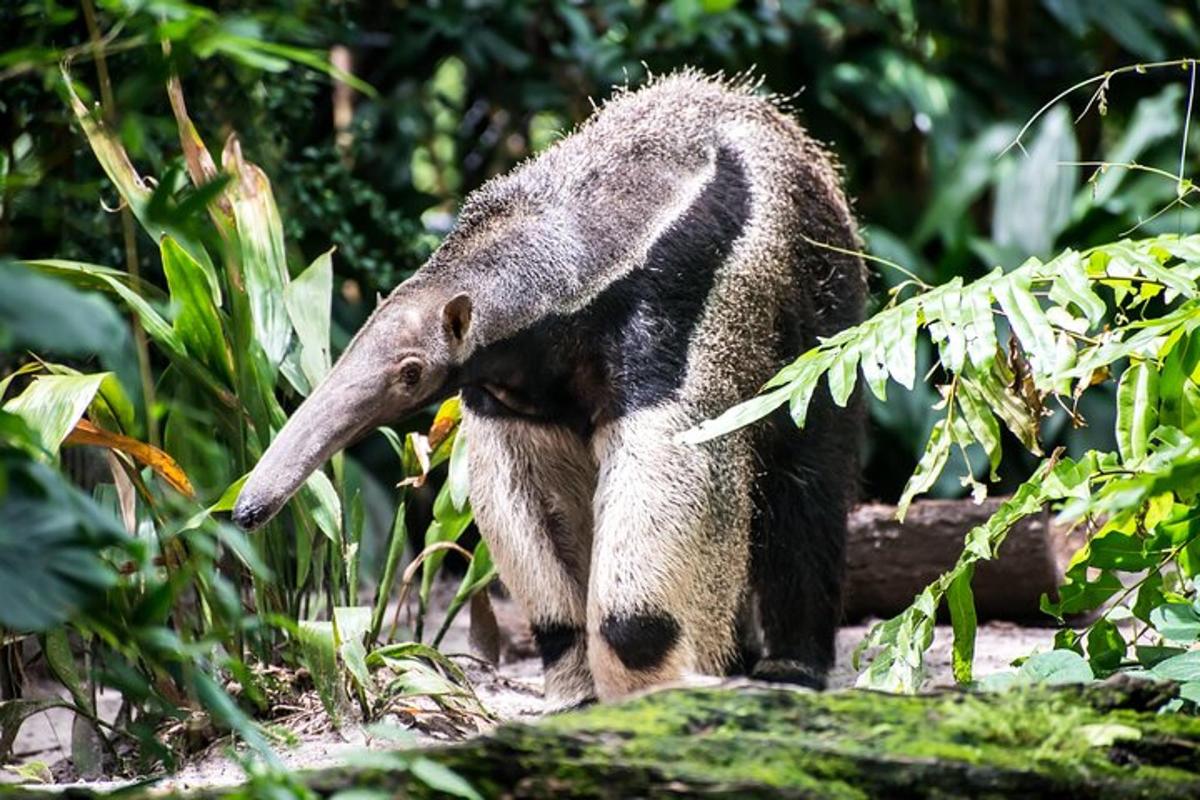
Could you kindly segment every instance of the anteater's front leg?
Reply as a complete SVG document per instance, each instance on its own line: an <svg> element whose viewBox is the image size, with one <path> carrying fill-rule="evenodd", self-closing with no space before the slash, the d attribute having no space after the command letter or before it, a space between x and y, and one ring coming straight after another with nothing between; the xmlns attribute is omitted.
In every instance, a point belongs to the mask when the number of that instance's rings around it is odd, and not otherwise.
<svg viewBox="0 0 1200 800"><path fill-rule="evenodd" d="M723 674L736 655L736 620L747 587L750 511L748 486L740 485L750 479L749 450L741 433L699 447L674 444L673 436L700 417L679 404L641 409L599 428L592 440L600 470L595 501L595 535L587 611L589 660L600 700L614 699L644 687L677 680L691 674Z"/></svg>
<svg viewBox="0 0 1200 800"><path fill-rule="evenodd" d="M567 707L595 698L595 693L586 655L586 590L592 535L591 502L596 473L592 455L578 435L564 427L523 421L515 417L482 416L465 409L463 423L468 445L472 504L481 534L488 544L502 579L528 616L544 664L546 697L554 706Z"/></svg>

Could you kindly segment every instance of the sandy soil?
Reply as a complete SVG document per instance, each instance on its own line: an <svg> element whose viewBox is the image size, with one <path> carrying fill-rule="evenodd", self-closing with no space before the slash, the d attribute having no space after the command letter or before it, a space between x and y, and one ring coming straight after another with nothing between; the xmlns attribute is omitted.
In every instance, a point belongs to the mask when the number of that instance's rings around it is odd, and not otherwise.
<svg viewBox="0 0 1200 800"><path fill-rule="evenodd" d="M527 629L510 602L502 599L493 602L509 660L495 668L469 655L455 657L471 679L480 702L498 721L533 720L545 713L539 661L532 656ZM365 749L394 746L393 739L373 736L363 725L351 722L335 730L314 698L306 698L284 724L296 744L278 749L281 759L288 768L314 768L342 762ZM74 776L67 760L71 739L71 712L55 708L29 719L18 734L14 750L21 761L39 760L52 766L52 773L60 780ZM980 627L976 649L976 675L980 677L1007 669L1014 658L1051 647L1054 630L991 622ZM231 784L243 779L243 771L231 757L228 741L212 745L173 775L164 778L161 786L176 788ZM418 743L433 745L472 736L470 725L448 721L432 707L414 703L411 714L390 715L384 722L409 729ZM867 625L845 626L838 635L838 665L831 677L831 686L838 688L852 686L855 678L850 655L867 630ZM951 633L948 627L939 627L927 661L932 677L931 686L951 685L950 646ZM467 613L457 619L443 646L443 652L466 654L469 650ZM100 697L101 713L109 719L116 715L119 699L111 693ZM35 687L34 692L46 697L57 692L52 685ZM496 723L476 719L475 732L484 732ZM88 785L118 788L120 781ZM0 783L14 778L11 774L0 773Z"/></svg>

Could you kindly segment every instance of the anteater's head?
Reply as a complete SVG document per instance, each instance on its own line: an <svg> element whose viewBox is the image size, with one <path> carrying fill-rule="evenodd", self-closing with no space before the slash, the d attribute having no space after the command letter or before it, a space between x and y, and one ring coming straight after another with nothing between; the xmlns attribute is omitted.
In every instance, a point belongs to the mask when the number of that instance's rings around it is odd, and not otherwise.
<svg viewBox="0 0 1200 800"><path fill-rule="evenodd" d="M402 286L378 308L325 379L290 418L251 473L240 494L233 512L233 520L244 529L256 528L271 519L314 471L334 454L380 425L405 417L455 390L458 371L469 348L473 304L467 295L415 284Z"/></svg>

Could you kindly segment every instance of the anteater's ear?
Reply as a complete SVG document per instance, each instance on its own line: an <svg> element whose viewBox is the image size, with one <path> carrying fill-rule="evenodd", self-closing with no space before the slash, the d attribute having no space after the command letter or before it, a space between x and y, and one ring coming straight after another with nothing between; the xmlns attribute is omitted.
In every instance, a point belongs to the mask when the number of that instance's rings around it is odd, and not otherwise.
<svg viewBox="0 0 1200 800"><path fill-rule="evenodd" d="M472 315L472 302L467 294L459 294L445 304L443 311L443 327L447 337L452 344L458 346L464 343L468 334Z"/></svg>

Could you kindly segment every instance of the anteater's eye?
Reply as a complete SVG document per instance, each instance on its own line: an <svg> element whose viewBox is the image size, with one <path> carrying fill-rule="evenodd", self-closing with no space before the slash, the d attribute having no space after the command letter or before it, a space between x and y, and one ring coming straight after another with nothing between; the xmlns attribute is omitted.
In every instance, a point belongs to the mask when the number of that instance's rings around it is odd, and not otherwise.
<svg viewBox="0 0 1200 800"><path fill-rule="evenodd" d="M399 379L402 384L409 388L415 387L420 381L422 374L422 363L418 360L414 358L407 360L401 364L399 371Z"/></svg>

